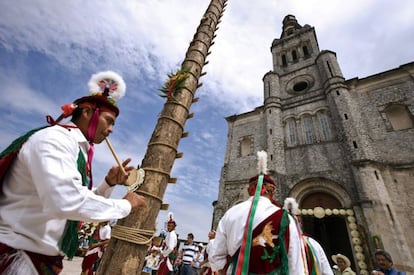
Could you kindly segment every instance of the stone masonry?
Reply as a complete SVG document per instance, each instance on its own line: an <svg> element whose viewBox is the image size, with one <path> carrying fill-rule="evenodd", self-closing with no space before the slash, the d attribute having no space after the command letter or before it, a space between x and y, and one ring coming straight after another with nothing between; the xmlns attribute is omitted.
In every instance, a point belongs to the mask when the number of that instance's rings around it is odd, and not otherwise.
<svg viewBox="0 0 414 275"><path fill-rule="evenodd" d="M278 181L278 191L275 199L282 204L285 197L295 197L300 205L302 216L310 221L308 225L322 241L325 251L340 254L333 238L340 238L346 247L354 269L360 274L367 274L374 267L373 252L380 247L390 252L397 268L414 273L414 219L413 212L414 188L414 63L409 63L387 71L363 78L344 79L334 51L319 49L315 29L308 25L301 26L292 14L283 19L283 29L280 38L274 40L271 47L274 68L263 76L264 104L249 112L228 117L228 137L224 163L221 174L218 200L214 203L213 228L217 225L227 209L248 198L246 190L248 179L258 173L256 151L265 150L268 154L268 173ZM333 236L336 230L340 230L341 236Z"/></svg>

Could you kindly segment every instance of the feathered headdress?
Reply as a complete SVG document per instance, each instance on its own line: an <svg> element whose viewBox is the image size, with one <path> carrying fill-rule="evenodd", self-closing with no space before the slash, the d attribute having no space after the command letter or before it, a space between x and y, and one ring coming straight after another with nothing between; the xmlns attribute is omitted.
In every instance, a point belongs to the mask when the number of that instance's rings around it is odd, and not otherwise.
<svg viewBox="0 0 414 275"><path fill-rule="evenodd" d="M62 113L55 122L51 116L47 116L47 121L51 124L57 124L63 119L71 116L76 108L81 107L86 107L99 108L104 111L109 111L114 112L117 117L119 114L119 110L117 106L117 101L125 95L126 87L125 83L121 76L112 71L104 71L92 75L88 83L89 90L90 94L81 98L76 99L73 103L69 103L62 106L61 105Z"/></svg>
<svg viewBox="0 0 414 275"><path fill-rule="evenodd" d="M109 101L113 101L115 105L117 100L124 96L126 88L125 83L121 76L116 73L112 71L106 71L92 75L88 83L89 90L91 96L98 95L106 97Z"/></svg>
<svg viewBox="0 0 414 275"><path fill-rule="evenodd" d="M167 223L174 223L172 224L176 225L176 223L173 218L173 214L174 213L170 212L168 214L168 219Z"/></svg>
<svg viewBox="0 0 414 275"><path fill-rule="evenodd" d="M290 214L295 216L299 214L299 206L297 202L294 198L290 197L289 197L285 199L283 208L289 212Z"/></svg>
<svg viewBox="0 0 414 275"><path fill-rule="evenodd" d="M267 174L267 154L266 152L262 150L257 152L258 162L258 173L263 175Z"/></svg>
<svg viewBox="0 0 414 275"><path fill-rule="evenodd" d="M88 83L90 95L77 99L74 103L80 107L89 106L94 108L98 108L114 112L117 117L119 114L119 110L117 106L117 101L125 95L126 86L124 81L121 76L116 73L112 71L106 71L105 72L101 72L92 75Z"/></svg>
<svg viewBox="0 0 414 275"><path fill-rule="evenodd" d="M264 175L263 180L264 182L276 185L275 181L269 176L267 174L267 153L263 150L257 152L257 159L258 157L257 164L258 174L249 179L249 184L256 183L259 176L260 175Z"/></svg>

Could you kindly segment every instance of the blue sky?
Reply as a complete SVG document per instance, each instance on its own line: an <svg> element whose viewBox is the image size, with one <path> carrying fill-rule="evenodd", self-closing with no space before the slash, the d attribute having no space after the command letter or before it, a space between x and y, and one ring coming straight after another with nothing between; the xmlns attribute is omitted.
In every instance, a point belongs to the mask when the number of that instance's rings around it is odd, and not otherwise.
<svg viewBox="0 0 414 275"><path fill-rule="evenodd" d="M158 95L168 73L178 69L209 1L162 0L120 1L108 0L70 1L24 0L0 0L0 80L2 84L0 111L0 150L4 149L13 139L28 130L45 124L45 115L59 116L62 105L87 94L87 83L92 73L111 69L122 75L127 85L126 96L119 101L121 113L110 139L120 159L132 157L134 166L140 164L164 102ZM225 117L249 111L263 104L262 78L272 67L270 48L273 39L280 37L283 17L293 13L301 25L308 24L315 27L320 49L329 49L336 53L345 78L364 77L397 67L414 60L414 3L409 0L350 0L346 2L339 0L289 0L269 1L229 0L206 66L207 75L202 78L203 86L195 93L201 100L190 108L196 117L187 121L185 128L191 135L180 142L179 151L184 153L184 157L175 161L171 176L179 178L177 184L168 186L163 200L171 205L169 211L160 211L157 228L161 228L171 210L178 224L177 231L183 238L189 231L194 233L196 240L206 241L213 210L211 203L217 199L220 174L225 152L227 129ZM93 169L95 179L100 179L115 162L106 144L97 146ZM126 188L117 188L112 196L123 197Z"/></svg>

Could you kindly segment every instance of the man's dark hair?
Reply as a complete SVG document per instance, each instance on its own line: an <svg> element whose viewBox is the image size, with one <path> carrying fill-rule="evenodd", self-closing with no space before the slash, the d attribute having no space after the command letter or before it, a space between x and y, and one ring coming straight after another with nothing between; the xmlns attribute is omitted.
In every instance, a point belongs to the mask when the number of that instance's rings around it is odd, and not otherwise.
<svg viewBox="0 0 414 275"><path fill-rule="evenodd" d="M73 122L77 120L81 116L83 108L77 107L79 108L77 108L73 111L71 121Z"/></svg>
<svg viewBox="0 0 414 275"><path fill-rule="evenodd" d="M391 257L390 253L387 252L383 250L377 250L374 255L376 256L379 255L383 256L389 261L392 263L393 263L392 257Z"/></svg>
<svg viewBox="0 0 414 275"><path fill-rule="evenodd" d="M78 107L73 111L71 119L72 122L74 122L80 118L82 114L82 112L84 108ZM100 110L99 113L100 115L102 112L102 110ZM92 108L93 112L95 109Z"/></svg>
<svg viewBox="0 0 414 275"><path fill-rule="evenodd" d="M194 236L191 232L190 234L189 232L188 237L192 237L190 238L194 239Z"/></svg>

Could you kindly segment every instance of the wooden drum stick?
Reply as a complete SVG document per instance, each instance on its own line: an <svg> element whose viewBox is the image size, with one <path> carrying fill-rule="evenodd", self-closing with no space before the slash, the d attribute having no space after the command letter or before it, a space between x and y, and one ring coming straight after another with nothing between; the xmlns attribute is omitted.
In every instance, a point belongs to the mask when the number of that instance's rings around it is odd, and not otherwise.
<svg viewBox="0 0 414 275"><path fill-rule="evenodd" d="M110 142L108 137L105 137L105 140L117 163L123 173L126 174L126 172L116 153Z"/></svg>

